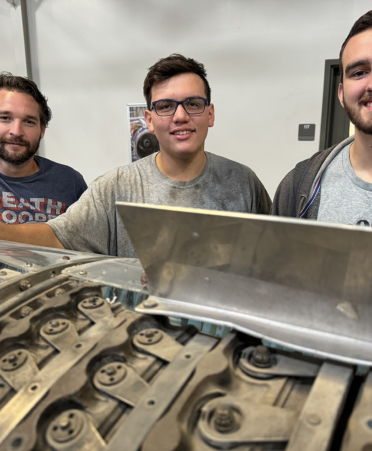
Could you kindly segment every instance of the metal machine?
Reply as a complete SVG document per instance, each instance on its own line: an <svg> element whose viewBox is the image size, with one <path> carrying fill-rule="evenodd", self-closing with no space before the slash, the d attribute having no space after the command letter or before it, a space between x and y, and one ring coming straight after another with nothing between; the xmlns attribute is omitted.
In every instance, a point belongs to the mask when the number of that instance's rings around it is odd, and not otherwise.
<svg viewBox="0 0 372 451"><path fill-rule="evenodd" d="M312 222L248 215L126 204L117 206L141 261L0 242L0 360L0 450L168 450L321 451L325 450L364 451L372 450L372 347L371 302L372 235L369 229L344 226L333 227Z"/></svg>

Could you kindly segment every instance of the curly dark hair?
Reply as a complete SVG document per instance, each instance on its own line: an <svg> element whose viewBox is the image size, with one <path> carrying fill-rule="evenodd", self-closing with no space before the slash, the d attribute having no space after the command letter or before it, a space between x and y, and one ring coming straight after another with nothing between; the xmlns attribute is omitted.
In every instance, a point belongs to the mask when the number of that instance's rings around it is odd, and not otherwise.
<svg viewBox="0 0 372 451"><path fill-rule="evenodd" d="M367 30L368 29L372 28L372 10L370 10L356 21L350 31L341 48L339 58L339 64L341 75L341 83L343 83L343 70L342 57L346 46L350 39L354 36Z"/></svg>
<svg viewBox="0 0 372 451"><path fill-rule="evenodd" d="M27 78L19 76L15 76L8 72L0 72L0 89L4 89L9 91L13 91L27 94L33 97L39 105L40 115L40 120L41 126L47 127L52 117L52 113L50 108L48 106L46 97L42 95L35 83Z"/></svg>
<svg viewBox="0 0 372 451"><path fill-rule="evenodd" d="M146 101L149 110L151 106L151 90L154 85L162 82L174 76L185 73L194 73L201 77L204 83L205 89L205 93L209 106L211 99L211 89L207 80L207 74L204 65L191 58L187 58L180 54L174 53L167 57L159 60L153 66L149 68L149 71L145 79L143 87L143 91Z"/></svg>

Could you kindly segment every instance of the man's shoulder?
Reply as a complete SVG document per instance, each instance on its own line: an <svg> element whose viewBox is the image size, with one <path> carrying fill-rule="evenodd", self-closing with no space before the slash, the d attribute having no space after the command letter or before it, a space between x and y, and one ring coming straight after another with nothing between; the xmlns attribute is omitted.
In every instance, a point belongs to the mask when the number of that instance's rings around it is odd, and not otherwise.
<svg viewBox="0 0 372 451"><path fill-rule="evenodd" d="M77 175L81 177L83 176L76 170L70 166L51 160L45 157L40 156L36 156L34 157L42 171L58 171L59 173L63 172L65 174Z"/></svg>
<svg viewBox="0 0 372 451"><path fill-rule="evenodd" d="M102 186L100 187L112 186L120 183L122 187L125 183L132 184L134 179L140 178L147 173L150 169L154 167L154 154L131 163L114 168L101 175L92 182L92 185L97 186L95 187Z"/></svg>
<svg viewBox="0 0 372 451"><path fill-rule="evenodd" d="M229 172L232 170L236 171L247 172L252 173L250 174L255 174L253 170L249 167L248 166L238 162L216 154L209 152L204 152L207 154L208 160L220 170L225 170Z"/></svg>

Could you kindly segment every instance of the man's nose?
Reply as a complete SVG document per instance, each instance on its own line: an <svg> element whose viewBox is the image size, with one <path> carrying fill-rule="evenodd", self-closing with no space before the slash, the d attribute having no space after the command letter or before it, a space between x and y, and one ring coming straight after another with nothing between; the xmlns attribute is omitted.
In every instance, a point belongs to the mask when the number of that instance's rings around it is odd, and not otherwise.
<svg viewBox="0 0 372 451"><path fill-rule="evenodd" d="M23 134L23 126L22 121L14 120L11 124L10 131L9 131L11 135L16 136L22 136Z"/></svg>
<svg viewBox="0 0 372 451"><path fill-rule="evenodd" d="M186 121L189 119L189 115L188 114L182 105L183 104L179 104L177 107L173 117L173 119L175 122Z"/></svg>

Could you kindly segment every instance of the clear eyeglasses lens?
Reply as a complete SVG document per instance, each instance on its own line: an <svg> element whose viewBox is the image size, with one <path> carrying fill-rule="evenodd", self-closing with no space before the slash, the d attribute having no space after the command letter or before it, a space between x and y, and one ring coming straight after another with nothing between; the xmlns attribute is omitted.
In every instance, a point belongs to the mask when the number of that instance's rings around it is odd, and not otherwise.
<svg viewBox="0 0 372 451"><path fill-rule="evenodd" d="M192 114L199 114L203 112L205 108L205 104L203 99L195 98L190 98L183 102L184 107L187 113ZM167 116L172 115L175 113L177 106L177 102L170 100L164 100L162 101L158 101L155 106L157 114L163 116Z"/></svg>

